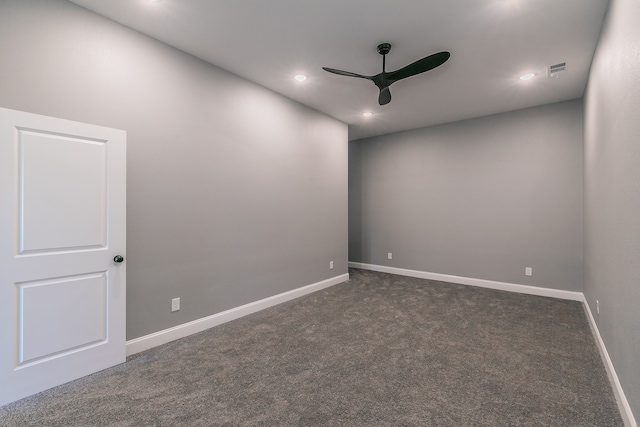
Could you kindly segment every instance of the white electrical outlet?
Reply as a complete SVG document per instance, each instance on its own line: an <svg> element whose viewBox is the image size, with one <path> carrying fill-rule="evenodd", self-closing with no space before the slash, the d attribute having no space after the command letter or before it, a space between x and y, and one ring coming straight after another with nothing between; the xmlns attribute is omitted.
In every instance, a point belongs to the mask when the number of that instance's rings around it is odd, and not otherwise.
<svg viewBox="0 0 640 427"><path fill-rule="evenodd" d="M525 270L525 275L528 276L532 276L532 268L530 267L526 267Z"/></svg>
<svg viewBox="0 0 640 427"><path fill-rule="evenodd" d="M599 300L596 300L596 311L599 316L600 313L600 309Z"/></svg>
<svg viewBox="0 0 640 427"><path fill-rule="evenodd" d="M171 310L172 312L179 311L180 309L180 298L173 298L171 301Z"/></svg>
<svg viewBox="0 0 640 427"><path fill-rule="evenodd" d="M334 267L334 261L330 261L329 266L330 269L333 269Z"/></svg>
<svg viewBox="0 0 640 427"><path fill-rule="evenodd" d="M389 260L393 259L393 256L391 252L388 253L388 258Z"/></svg>

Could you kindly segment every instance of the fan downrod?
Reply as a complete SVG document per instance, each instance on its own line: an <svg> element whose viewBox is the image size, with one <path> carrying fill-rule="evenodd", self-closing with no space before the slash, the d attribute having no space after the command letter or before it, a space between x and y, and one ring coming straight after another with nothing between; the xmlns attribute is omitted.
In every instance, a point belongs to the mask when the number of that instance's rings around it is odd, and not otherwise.
<svg viewBox="0 0 640 427"><path fill-rule="evenodd" d="M388 54L389 53L391 48L391 44L389 43L382 43L377 46L377 50L379 54L384 55Z"/></svg>

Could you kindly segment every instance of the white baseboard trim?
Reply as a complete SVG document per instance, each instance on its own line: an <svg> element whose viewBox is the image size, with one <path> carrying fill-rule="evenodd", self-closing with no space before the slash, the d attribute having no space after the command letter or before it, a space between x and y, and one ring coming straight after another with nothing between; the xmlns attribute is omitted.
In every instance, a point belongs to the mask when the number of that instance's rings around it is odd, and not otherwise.
<svg viewBox="0 0 640 427"><path fill-rule="evenodd" d="M377 265L354 262L349 262L349 267L375 271L418 278L441 281L507 291L569 300L582 301L584 300L582 292L571 291L543 288L534 286L517 284L479 279L450 275L399 268Z"/></svg>
<svg viewBox="0 0 640 427"><path fill-rule="evenodd" d="M601 355L611 383L622 417L626 427L638 427L635 419L614 367L598 328L586 298L583 301L585 311Z"/></svg>
<svg viewBox="0 0 640 427"><path fill-rule="evenodd" d="M237 307L209 316L131 340L126 342L126 355L129 356L152 348L205 330L239 318L265 309L344 282L350 278L348 273L273 296Z"/></svg>

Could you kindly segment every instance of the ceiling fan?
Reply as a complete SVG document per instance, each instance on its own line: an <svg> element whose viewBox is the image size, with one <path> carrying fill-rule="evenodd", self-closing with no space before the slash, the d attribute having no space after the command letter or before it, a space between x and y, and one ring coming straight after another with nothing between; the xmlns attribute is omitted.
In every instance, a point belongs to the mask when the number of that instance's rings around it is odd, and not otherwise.
<svg viewBox="0 0 640 427"><path fill-rule="evenodd" d="M362 78L372 81L380 90L378 101L380 105L387 105L391 100L391 95L389 87L392 83L433 69L445 63L450 58L450 52L444 51L430 55L392 72L386 72L386 54L388 54L391 48L391 44L387 43L382 43L377 46L377 52L383 56L383 69L381 73L373 76L369 76L325 67L321 67L326 71L336 74L346 76Z"/></svg>

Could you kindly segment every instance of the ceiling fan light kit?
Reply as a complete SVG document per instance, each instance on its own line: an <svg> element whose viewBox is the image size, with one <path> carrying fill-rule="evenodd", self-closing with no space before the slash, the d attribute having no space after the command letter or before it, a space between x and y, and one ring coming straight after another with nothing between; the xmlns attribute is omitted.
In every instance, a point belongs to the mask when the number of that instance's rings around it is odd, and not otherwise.
<svg viewBox="0 0 640 427"><path fill-rule="evenodd" d="M391 100L390 85L397 81L425 72L438 67L445 63L450 58L450 52L444 51L430 55L412 63L395 71L386 72L386 56L391 50L391 43L382 43L377 46L377 52L383 56L383 68L381 73L373 76L369 76L335 69L326 67L321 67L326 71L336 74L346 76L366 79L372 81L380 90L378 101L380 105L387 105Z"/></svg>

